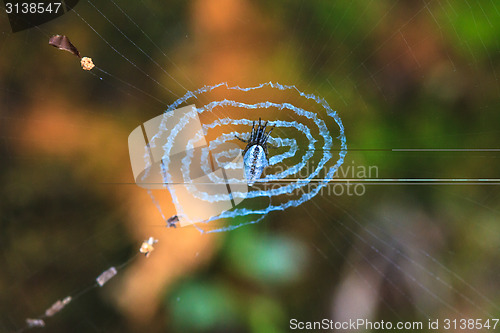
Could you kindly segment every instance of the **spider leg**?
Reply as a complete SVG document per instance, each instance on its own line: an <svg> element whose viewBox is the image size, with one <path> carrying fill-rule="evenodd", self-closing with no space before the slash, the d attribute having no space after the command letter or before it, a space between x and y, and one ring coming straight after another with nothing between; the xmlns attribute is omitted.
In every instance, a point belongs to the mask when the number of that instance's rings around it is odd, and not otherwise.
<svg viewBox="0 0 500 333"><path fill-rule="evenodd" d="M262 144L266 143L263 141L265 134L265 127L267 126L267 122L262 126L259 120L259 126L257 134L257 137L255 138L255 142L262 145Z"/></svg>
<svg viewBox="0 0 500 333"><path fill-rule="evenodd" d="M243 139L236 135L235 136L236 138L243 142L247 143L248 141Z"/></svg>
<svg viewBox="0 0 500 333"><path fill-rule="evenodd" d="M263 148L267 159L269 160L268 152L268 148L277 149L278 147L272 145L265 143L267 144L264 144Z"/></svg>
<svg viewBox="0 0 500 333"><path fill-rule="evenodd" d="M267 146L264 146L264 150L266 157L266 159L269 159L268 154Z"/></svg>
<svg viewBox="0 0 500 333"><path fill-rule="evenodd" d="M273 130L274 130L275 126L274 124L271 129L267 132L266 137L266 141L267 139L270 135Z"/></svg>
<svg viewBox="0 0 500 333"><path fill-rule="evenodd" d="M245 155L249 147L248 144L247 146L242 152L242 156L246 156Z"/></svg>
<svg viewBox="0 0 500 333"><path fill-rule="evenodd" d="M261 118L259 118L259 125L257 135L257 137L255 138L257 142L259 142L262 136L262 132L263 126L261 124Z"/></svg>
<svg viewBox="0 0 500 333"><path fill-rule="evenodd" d="M261 138L261 142L264 143L265 143L267 139L266 134L266 129L268 122L267 120L264 124L263 128L262 129Z"/></svg>
<svg viewBox="0 0 500 333"><path fill-rule="evenodd" d="M267 141L271 133L275 127L275 125L268 131L270 132L264 133L264 135L262 141L263 143L267 143Z"/></svg>
<svg viewBox="0 0 500 333"><path fill-rule="evenodd" d="M252 131L251 132L250 137L248 141L248 142L252 142L254 141L255 133L255 121L253 121Z"/></svg>

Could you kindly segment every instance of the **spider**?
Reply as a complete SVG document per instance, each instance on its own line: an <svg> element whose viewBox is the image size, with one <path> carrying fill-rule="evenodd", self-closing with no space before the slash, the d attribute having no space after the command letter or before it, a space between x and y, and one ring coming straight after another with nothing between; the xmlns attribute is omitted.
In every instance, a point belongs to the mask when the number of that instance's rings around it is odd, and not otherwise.
<svg viewBox="0 0 500 333"><path fill-rule="evenodd" d="M237 136L236 138L248 144L242 152L245 169L245 174L249 186L252 186L257 179L259 179L264 169L268 164L268 146L267 142L271 133L276 125L274 125L266 134L267 120L262 126L261 121L261 117L256 128L254 120L249 140L245 140Z"/></svg>
<svg viewBox="0 0 500 333"><path fill-rule="evenodd" d="M179 221L179 219L177 215L175 215L167 219L166 224L167 222L167 227L171 227L176 228L176 225Z"/></svg>

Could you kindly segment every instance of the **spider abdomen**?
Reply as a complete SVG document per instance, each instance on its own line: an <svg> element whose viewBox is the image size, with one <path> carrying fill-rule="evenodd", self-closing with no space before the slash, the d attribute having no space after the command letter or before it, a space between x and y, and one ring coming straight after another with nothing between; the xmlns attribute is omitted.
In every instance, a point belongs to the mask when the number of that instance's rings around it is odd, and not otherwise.
<svg viewBox="0 0 500 333"><path fill-rule="evenodd" d="M267 157L264 148L260 145L256 144L249 147L246 152L243 158L245 167L245 175L249 186L252 186L255 181L260 178L262 173L264 169L268 164Z"/></svg>

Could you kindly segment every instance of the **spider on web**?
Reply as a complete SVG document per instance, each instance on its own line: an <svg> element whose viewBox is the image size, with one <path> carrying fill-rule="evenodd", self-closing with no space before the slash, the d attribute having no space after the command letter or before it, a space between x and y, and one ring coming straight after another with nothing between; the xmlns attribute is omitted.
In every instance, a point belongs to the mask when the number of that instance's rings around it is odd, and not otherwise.
<svg viewBox="0 0 500 333"><path fill-rule="evenodd" d="M270 130L266 132L268 121L266 121L262 126L261 121L261 117L256 128L254 120L249 140L245 140L235 135L235 137L243 142L248 143L242 153L245 167L245 174L249 186L252 186L256 180L260 178L264 169L268 164L268 144L267 142L271 133L275 127L275 125L272 126Z"/></svg>

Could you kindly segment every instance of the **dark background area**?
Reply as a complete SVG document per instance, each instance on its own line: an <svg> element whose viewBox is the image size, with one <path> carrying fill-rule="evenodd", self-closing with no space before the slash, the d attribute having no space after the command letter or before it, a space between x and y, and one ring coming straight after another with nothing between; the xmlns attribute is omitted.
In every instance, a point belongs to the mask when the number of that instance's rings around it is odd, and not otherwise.
<svg viewBox="0 0 500 333"><path fill-rule="evenodd" d="M46 322L48 332L289 332L289 320L313 321L325 318L340 320L363 318L396 322L500 317L499 218L500 193L497 184L438 185L367 185L364 196L321 195L297 208L271 214L262 222L226 233L205 235L192 228L165 229L160 215L146 192L133 184L127 145L128 134L139 124L157 115L186 91L221 82L247 87L270 81L292 85L325 98L343 119L349 149L345 165L377 166L378 178L498 179L500 151L392 152L392 148L499 148L500 6L493 1L258 1L238 0L152 1L82 1L69 13L37 28L11 34L5 14L0 20L0 317L0 331L13 332L23 327L25 318L37 318L56 300L75 295L73 303ZM84 56L90 56L98 67L90 72L82 71L77 57L47 45L50 35L66 34ZM133 258L107 286L82 293L105 268L126 262ZM160 240L150 258L136 256L142 241L152 235Z"/></svg>

